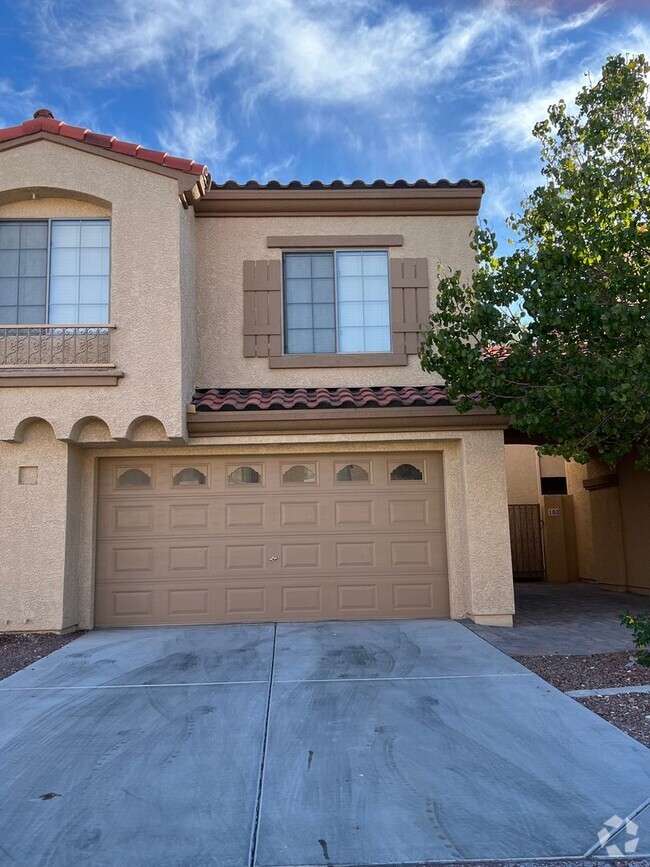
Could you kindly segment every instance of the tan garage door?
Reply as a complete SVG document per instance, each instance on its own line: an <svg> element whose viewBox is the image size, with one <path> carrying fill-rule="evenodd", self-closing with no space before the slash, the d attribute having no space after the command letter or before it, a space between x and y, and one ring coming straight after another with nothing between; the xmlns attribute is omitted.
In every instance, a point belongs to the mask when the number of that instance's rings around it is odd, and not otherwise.
<svg viewBox="0 0 650 867"><path fill-rule="evenodd" d="M177 624L261 621L448 616L449 609L445 535L442 457L437 454L226 458L203 457L177 458L105 459L100 462L96 586L96 625Z"/></svg>

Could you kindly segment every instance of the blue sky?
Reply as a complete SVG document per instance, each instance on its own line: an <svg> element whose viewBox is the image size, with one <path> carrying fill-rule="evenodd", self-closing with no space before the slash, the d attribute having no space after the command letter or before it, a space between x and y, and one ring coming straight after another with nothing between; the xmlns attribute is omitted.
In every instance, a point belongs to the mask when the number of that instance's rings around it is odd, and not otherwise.
<svg viewBox="0 0 650 867"><path fill-rule="evenodd" d="M650 0L548 0L449 0L111 0L0 0L0 126L10 125L30 117L35 108L46 105L65 121L208 163L215 179L306 180L482 178L488 186L482 212L503 233L502 220L538 182L538 149L529 131L551 102L572 97L585 82L586 71L596 77L607 55L621 51L650 54Z"/></svg>

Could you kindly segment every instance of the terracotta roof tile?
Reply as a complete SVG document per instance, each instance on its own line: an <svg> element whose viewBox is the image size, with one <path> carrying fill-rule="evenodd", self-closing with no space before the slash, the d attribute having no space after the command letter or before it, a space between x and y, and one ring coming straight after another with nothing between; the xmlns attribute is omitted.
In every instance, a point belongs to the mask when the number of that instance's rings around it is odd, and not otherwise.
<svg viewBox="0 0 650 867"><path fill-rule="evenodd" d="M53 117L52 112L47 109L38 109L33 119L26 120L19 125L0 129L0 142L16 140L40 132L58 135L118 153L128 155L146 161L199 176L204 175L208 176L208 170L206 165L171 156L161 151L147 149L133 143L121 141L112 136L96 133L82 127L69 125Z"/></svg>
<svg viewBox="0 0 650 867"><path fill-rule="evenodd" d="M195 392L192 401L198 412L258 411L263 410L395 407L418 406L438 406L451 405L444 386L386 386L382 387L340 388L276 388L230 389L220 388L200 389Z"/></svg>
<svg viewBox="0 0 650 867"><path fill-rule="evenodd" d="M480 189L483 193L485 189L484 183L480 180L459 179L456 183L443 178L433 182L423 178L411 183L403 179L390 182L380 179L370 182L357 180L347 183L342 180L338 179L327 183L317 180L305 183L295 180L283 184L275 180L264 183L252 180L241 183L234 180L228 180L219 184L213 181L211 186L212 190L303 190L326 189L473 189Z"/></svg>

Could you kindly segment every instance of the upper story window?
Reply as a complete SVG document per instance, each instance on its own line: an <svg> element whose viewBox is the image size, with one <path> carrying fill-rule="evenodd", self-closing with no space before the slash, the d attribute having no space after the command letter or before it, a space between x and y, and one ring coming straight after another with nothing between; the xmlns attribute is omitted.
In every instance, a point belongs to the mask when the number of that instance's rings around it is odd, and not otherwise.
<svg viewBox="0 0 650 867"><path fill-rule="evenodd" d="M105 220L26 220L22 221L0 221L0 324L100 324L108 322L109 311L110 239L110 222Z"/></svg>
<svg viewBox="0 0 650 867"><path fill-rule="evenodd" d="M388 267L388 254L384 251L335 251L331 252L284 253L284 268L285 350L287 354L391 352L391 342Z"/></svg>

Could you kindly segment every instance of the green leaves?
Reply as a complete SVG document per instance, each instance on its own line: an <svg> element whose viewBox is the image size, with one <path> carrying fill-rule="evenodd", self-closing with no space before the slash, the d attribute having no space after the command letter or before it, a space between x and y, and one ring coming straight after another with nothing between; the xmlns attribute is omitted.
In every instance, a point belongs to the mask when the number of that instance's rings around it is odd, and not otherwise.
<svg viewBox="0 0 650 867"><path fill-rule="evenodd" d="M647 81L650 67L643 56L627 58L620 55L608 58L599 81L582 89L576 99L577 111L571 114L563 101L549 108L548 118L535 126L534 133L540 142L545 183L534 190L508 222L518 242L506 257L498 254L495 234L485 222L477 227L472 244L476 265L471 282L464 281L459 273L439 272L438 304L419 355L424 370L439 372L447 381L452 397L464 396L458 406L463 412L476 405L489 406L510 417L521 431L547 439L547 451L585 462L594 450L612 465L631 450L638 450L642 463L650 467L650 107Z"/></svg>

